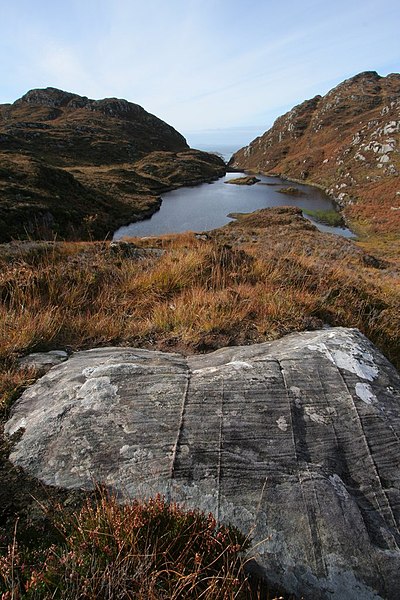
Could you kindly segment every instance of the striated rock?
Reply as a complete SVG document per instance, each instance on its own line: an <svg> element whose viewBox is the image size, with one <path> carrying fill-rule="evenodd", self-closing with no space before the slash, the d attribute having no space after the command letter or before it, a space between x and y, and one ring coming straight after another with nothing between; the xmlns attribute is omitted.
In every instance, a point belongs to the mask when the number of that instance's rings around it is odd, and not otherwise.
<svg viewBox="0 0 400 600"><path fill-rule="evenodd" d="M307 599L364 600L397 598L400 561L400 401L400 375L358 330L339 328L295 334L274 342L245 347L229 347L210 354L189 357L131 348L103 348L76 353L67 362L55 367L21 396L6 426L7 435L19 434L9 459L46 484L65 487L91 489L97 481L115 488L123 497L143 496L158 493L215 514L219 520L232 522L254 539L254 555L264 575Z"/></svg>
<svg viewBox="0 0 400 600"><path fill-rule="evenodd" d="M192 185L217 178L225 173L225 165L222 159L204 152L190 150L183 136L172 127L135 104L115 98L93 100L53 88L30 91L14 103L0 106L0 243L15 238L52 239L56 236L66 239L103 239L120 226L151 215L160 207L160 193L185 185Z"/></svg>
<svg viewBox="0 0 400 600"><path fill-rule="evenodd" d="M400 168L400 74L396 73L383 77L374 72L363 72L341 83L322 97L317 96L300 104L276 120L271 129L234 154L228 166L268 174L279 174L292 179L322 186L337 202L352 217L366 218L378 231L380 226L389 231L398 232L400 227L400 215L393 216L389 208L398 204L396 198Z"/></svg>

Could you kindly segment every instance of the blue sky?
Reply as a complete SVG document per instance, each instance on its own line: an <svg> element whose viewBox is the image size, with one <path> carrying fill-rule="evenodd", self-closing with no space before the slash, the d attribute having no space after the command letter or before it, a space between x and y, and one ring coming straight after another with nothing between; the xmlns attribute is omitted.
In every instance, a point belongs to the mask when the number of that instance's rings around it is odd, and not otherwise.
<svg viewBox="0 0 400 600"><path fill-rule="evenodd" d="M0 103L12 102L31 88L53 86L93 98L122 97L137 103L174 126L194 145L209 141L241 146L270 127L275 118L296 104L319 93L323 94L343 80L364 70L375 70L382 75L400 71L400 0L336 0L332 3L325 0L141 0L0 0L0 18L1 26Z"/></svg>

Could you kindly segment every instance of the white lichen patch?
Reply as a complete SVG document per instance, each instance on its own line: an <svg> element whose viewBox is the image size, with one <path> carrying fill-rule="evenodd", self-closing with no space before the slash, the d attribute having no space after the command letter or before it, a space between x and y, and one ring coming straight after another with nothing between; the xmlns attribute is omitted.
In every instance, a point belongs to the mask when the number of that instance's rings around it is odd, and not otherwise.
<svg viewBox="0 0 400 600"><path fill-rule="evenodd" d="M231 361L221 365L217 366L211 366L205 367L198 369L194 369L192 373L200 375L206 375L227 370L236 371L247 369L245 370L254 369L253 365L247 362L238 360L231 360Z"/></svg>
<svg viewBox="0 0 400 600"><path fill-rule="evenodd" d="M319 424L327 424L328 420L327 417L321 414L316 412L314 408L309 406L305 406L304 410L306 414L310 419L312 421Z"/></svg>
<svg viewBox="0 0 400 600"><path fill-rule="evenodd" d="M151 450L144 448L139 448L136 446L125 445L120 448L119 453L122 458L136 464L136 463L140 463L153 458L153 453Z"/></svg>
<svg viewBox="0 0 400 600"><path fill-rule="evenodd" d="M231 367L236 370L247 369L252 369L253 367L251 364L243 361L237 361L232 361L226 364L227 367Z"/></svg>
<svg viewBox="0 0 400 600"><path fill-rule="evenodd" d="M25 429L27 424L27 420L24 416L11 424L7 429L7 434L10 436L14 435L14 434L20 430Z"/></svg>
<svg viewBox="0 0 400 600"><path fill-rule="evenodd" d="M325 355L328 359L340 369L346 370L365 380L372 381L378 376L379 370L373 359L371 353L359 347L354 341L345 337L338 336L336 339L332 338L330 344L330 348L323 342L316 343L308 345L308 349L320 352ZM341 347L336 349L335 346Z"/></svg>
<svg viewBox="0 0 400 600"><path fill-rule="evenodd" d="M147 368L143 365L139 365L131 363L117 363L111 364L101 365L97 367L89 367L83 370L82 373L86 378L110 377L118 375L121 376L125 376L134 375L142 372Z"/></svg>
<svg viewBox="0 0 400 600"><path fill-rule="evenodd" d="M299 387L295 386L292 386L289 388L292 393L293 394L295 398L301 398L301 389Z"/></svg>
<svg viewBox="0 0 400 600"><path fill-rule="evenodd" d="M220 370L220 368L218 367L212 366L208 366L210 367L206 367L198 369L193 370L193 374L197 374L202 375L211 374L216 372Z"/></svg>
<svg viewBox="0 0 400 600"><path fill-rule="evenodd" d="M354 346L351 351L336 350L332 350L331 353L333 360L337 367L346 370L355 374L361 378L372 382L378 375L379 371L377 367L374 363L370 354L368 353L360 354L355 352Z"/></svg>
<svg viewBox="0 0 400 600"><path fill-rule="evenodd" d="M118 386L111 384L109 377L104 376L102 377L92 378L87 380L80 388L77 393L77 399L82 399L81 406L84 409L101 410L110 405L115 405L119 401L118 390Z"/></svg>
<svg viewBox="0 0 400 600"><path fill-rule="evenodd" d="M365 403L370 405L379 402L376 396L373 392L369 384L363 383L357 383L355 389L356 395Z"/></svg>
<svg viewBox="0 0 400 600"><path fill-rule="evenodd" d="M286 420L285 416L280 416L276 421L277 425L280 430L285 432L288 428L288 424Z"/></svg>

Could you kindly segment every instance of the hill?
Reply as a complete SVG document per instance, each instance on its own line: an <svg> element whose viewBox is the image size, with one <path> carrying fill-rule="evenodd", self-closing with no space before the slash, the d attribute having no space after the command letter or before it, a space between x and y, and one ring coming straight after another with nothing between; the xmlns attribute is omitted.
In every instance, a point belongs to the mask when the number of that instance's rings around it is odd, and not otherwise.
<svg viewBox="0 0 400 600"><path fill-rule="evenodd" d="M276 120L272 128L233 155L230 166L258 173L283 175L288 178L323 187L336 201L359 230L368 234L383 233L398 233L400 229L400 190L399 186L400 158L399 150L400 134L400 74L395 73L382 78L375 72L363 72L343 82L323 96L317 96L300 104Z"/></svg>
<svg viewBox="0 0 400 600"><path fill-rule="evenodd" d="M222 175L225 169L223 161L216 156L190 149L183 136L170 126L138 105L116 98L94 100L53 88L30 90L13 104L0 105L0 242L22 237L51 239L55 236L68 239L102 238L119 226L152 214L160 205L159 194L182 185L194 184L210 180Z"/></svg>

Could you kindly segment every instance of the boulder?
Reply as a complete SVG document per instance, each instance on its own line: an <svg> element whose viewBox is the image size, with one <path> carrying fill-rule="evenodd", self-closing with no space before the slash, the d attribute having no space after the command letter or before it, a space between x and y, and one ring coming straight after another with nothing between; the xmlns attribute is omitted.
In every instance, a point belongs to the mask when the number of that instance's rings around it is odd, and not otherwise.
<svg viewBox="0 0 400 600"><path fill-rule="evenodd" d="M133 348L102 348L75 353L68 361L56 366L21 395L6 426L8 437L18 433L9 459L46 484L71 489L90 489L99 481L111 487L124 499L160 493L173 500L214 513L219 521L233 523L253 539L252 557L257 561L260 571L273 582L306 599L362 600L399 597L398 576L400 565L400 378L398 372L357 329L334 328L289 335L281 340L245 347L228 347L209 354L191 357Z"/></svg>
<svg viewBox="0 0 400 600"><path fill-rule="evenodd" d="M18 362L19 366L23 369L27 369L31 368L36 370L43 374L50 370L54 366L68 359L68 354L66 351L58 350L47 352L32 353L19 359Z"/></svg>

